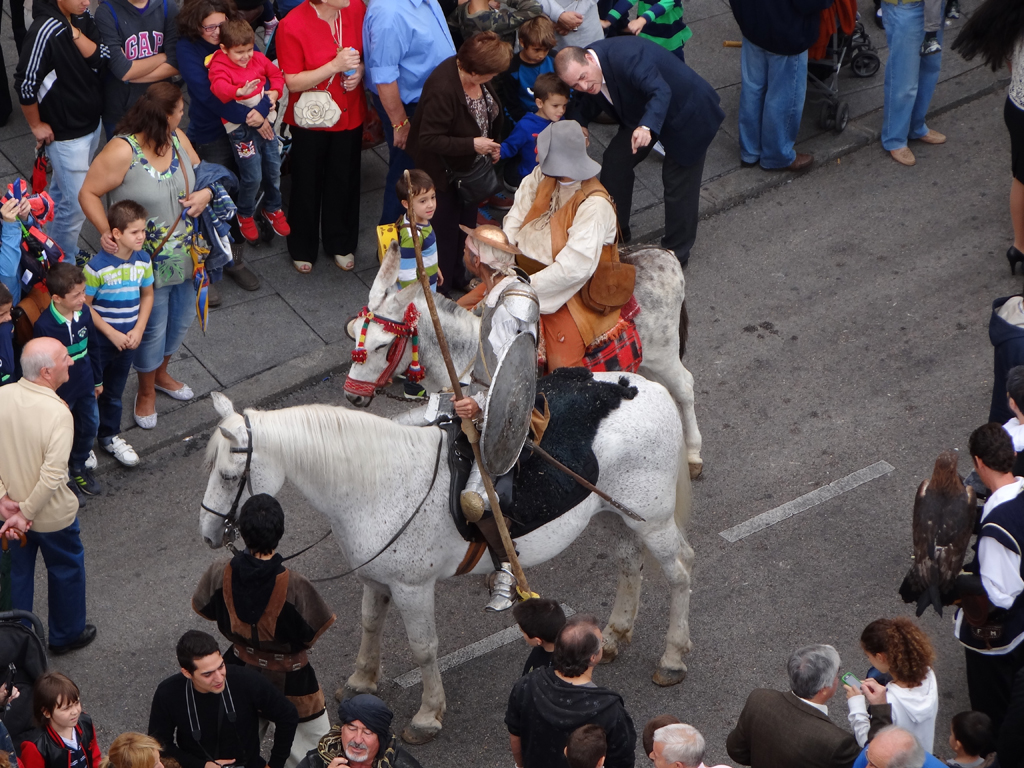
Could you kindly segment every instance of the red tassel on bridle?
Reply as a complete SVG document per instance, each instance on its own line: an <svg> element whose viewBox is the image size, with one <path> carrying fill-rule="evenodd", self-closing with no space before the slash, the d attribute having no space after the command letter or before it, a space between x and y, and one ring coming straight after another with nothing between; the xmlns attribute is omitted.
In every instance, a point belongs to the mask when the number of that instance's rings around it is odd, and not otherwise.
<svg viewBox="0 0 1024 768"><path fill-rule="evenodd" d="M354 364L363 364L367 361L366 336L371 322L381 326L383 330L395 336L388 354L388 364L375 385L371 385L367 382L354 381L350 376L346 381L345 390L359 394L372 394L373 390L386 384L391 378L404 353L405 345L411 337L412 343L412 360L405 373L410 381L417 382L425 378L426 372L419 359L418 322L420 315L414 304L407 305L402 322L376 315L365 306L357 316L363 320L357 339L356 346L350 355ZM369 393L364 391L369 388Z"/></svg>

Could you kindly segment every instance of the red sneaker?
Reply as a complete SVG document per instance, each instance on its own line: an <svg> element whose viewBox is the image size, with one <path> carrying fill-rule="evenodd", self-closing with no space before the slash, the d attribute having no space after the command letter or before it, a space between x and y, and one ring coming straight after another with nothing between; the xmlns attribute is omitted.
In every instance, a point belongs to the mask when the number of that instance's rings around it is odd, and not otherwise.
<svg viewBox="0 0 1024 768"><path fill-rule="evenodd" d="M237 218L242 236L251 244L258 243L260 236L257 226L253 217L247 217L239 214Z"/></svg>
<svg viewBox="0 0 1024 768"><path fill-rule="evenodd" d="M279 210L274 212L270 212L264 209L263 215L271 225L276 234L280 236L285 237L289 235L291 231L283 210Z"/></svg>

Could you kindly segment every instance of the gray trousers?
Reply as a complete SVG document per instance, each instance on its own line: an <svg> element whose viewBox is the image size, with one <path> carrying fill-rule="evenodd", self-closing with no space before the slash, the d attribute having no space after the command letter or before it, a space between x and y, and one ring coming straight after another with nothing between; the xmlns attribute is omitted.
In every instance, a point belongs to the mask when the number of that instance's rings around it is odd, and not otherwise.
<svg viewBox="0 0 1024 768"><path fill-rule="evenodd" d="M923 0L924 6L924 31L927 33L932 32L936 32L942 27L946 0Z"/></svg>

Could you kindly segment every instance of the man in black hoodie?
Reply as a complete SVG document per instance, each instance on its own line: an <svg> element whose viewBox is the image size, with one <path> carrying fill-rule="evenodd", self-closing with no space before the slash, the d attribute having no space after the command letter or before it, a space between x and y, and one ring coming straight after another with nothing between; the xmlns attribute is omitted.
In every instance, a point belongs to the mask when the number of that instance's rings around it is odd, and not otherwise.
<svg viewBox="0 0 1024 768"><path fill-rule="evenodd" d="M564 751L569 735L580 726L593 723L603 728L607 738L606 768L633 768L636 734L632 721L624 706L622 697L614 691L599 687L592 681L593 669L602 659L602 634L594 616L577 614L568 620L556 639L553 666L536 669L520 679L511 692L505 719L510 735L511 749L517 768L569 768Z"/></svg>
<svg viewBox="0 0 1024 768"><path fill-rule="evenodd" d="M276 550L284 531L284 513L279 503L269 494L258 494L247 499L239 513L238 528L247 549L228 562L214 563L204 574L193 596L192 608L203 617L217 622L219 630L234 646L225 656L226 664L247 666L265 677L297 708L299 721L286 768L294 768L330 729L323 692L306 654L337 617L308 580L284 567L282 557Z"/></svg>
<svg viewBox="0 0 1024 768"><path fill-rule="evenodd" d="M99 30L89 12L89 0L41 0L23 46L15 76L15 84L22 110L39 147L45 147L53 172L49 191L55 205L55 217L46 232L72 261L78 253L78 238L86 218L77 199L100 139L100 117L103 101L101 81L110 58L109 48L101 42Z"/></svg>
<svg viewBox="0 0 1024 768"><path fill-rule="evenodd" d="M811 167L813 155L795 152L793 147L799 130L806 92L808 50L818 39L821 12L831 6L834 0L730 0L732 11L743 35L741 59L741 89L739 115L739 137L742 163L759 165L766 170L802 170Z"/></svg>

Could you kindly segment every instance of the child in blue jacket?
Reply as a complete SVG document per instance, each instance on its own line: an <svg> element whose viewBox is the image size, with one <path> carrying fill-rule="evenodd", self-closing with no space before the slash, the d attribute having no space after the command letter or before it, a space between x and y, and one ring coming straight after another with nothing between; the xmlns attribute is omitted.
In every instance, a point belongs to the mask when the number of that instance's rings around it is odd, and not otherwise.
<svg viewBox="0 0 1024 768"><path fill-rule="evenodd" d="M537 112L525 114L516 125L506 141L501 144L501 159L519 158L517 163L506 164L505 179L510 185L518 187L524 177L530 174L537 165L536 152L537 135L551 123L561 120L565 112L570 97L570 88L555 73L546 73L538 76L533 87Z"/></svg>

